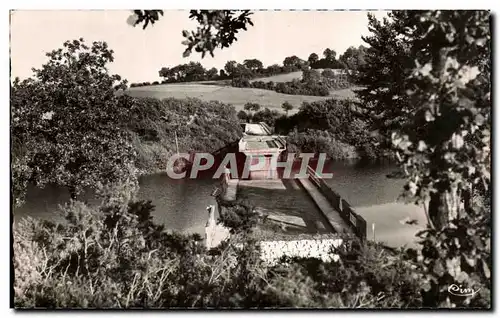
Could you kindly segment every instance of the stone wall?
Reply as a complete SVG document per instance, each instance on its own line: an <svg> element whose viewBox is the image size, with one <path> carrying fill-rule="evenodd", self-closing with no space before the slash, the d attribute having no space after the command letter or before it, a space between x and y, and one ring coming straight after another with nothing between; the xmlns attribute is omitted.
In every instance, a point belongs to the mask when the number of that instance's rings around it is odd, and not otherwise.
<svg viewBox="0 0 500 318"><path fill-rule="evenodd" d="M263 240L258 243L261 249L261 259L269 265L274 265L282 256L295 257L308 257L317 258L327 262L338 260L338 255L331 253L332 249L340 246L344 241L334 235L322 235L318 236L310 235L306 235L307 238L293 239L294 237L288 236L288 239L270 238ZM217 206L208 206L207 210L209 214L205 229L205 243L207 249L215 248L224 241L230 238L230 230L219 223L218 225L215 217Z"/></svg>
<svg viewBox="0 0 500 318"><path fill-rule="evenodd" d="M308 257L320 259L325 262L338 261L339 257L337 254L331 253L332 249L338 247L343 243L342 239L338 238L336 239L322 239L312 240L262 241L260 242L261 252L261 258L270 265L275 264L277 260L284 256L293 257Z"/></svg>

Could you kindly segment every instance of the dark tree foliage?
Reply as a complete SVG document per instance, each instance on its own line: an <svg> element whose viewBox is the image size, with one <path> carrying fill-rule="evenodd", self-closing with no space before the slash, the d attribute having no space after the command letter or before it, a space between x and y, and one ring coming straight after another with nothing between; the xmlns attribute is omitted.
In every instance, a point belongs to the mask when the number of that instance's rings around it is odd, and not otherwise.
<svg viewBox="0 0 500 318"><path fill-rule="evenodd" d="M339 60L350 73L354 73L353 76L361 68L365 66L366 62L366 54L367 48L361 45L357 48L352 46L347 49L341 56L340 54Z"/></svg>
<svg viewBox="0 0 500 318"><path fill-rule="evenodd" d="M276 120L282 116L281 113L275 110L271 110L267 107L262 110L258 111L253 114L252 121L255 122L264 122L271 127L274 127L275 123Z"/></svg>
<svg viewBox="0 0 500 318"><path fill-rule="evenodd" d="M365 38L370 47L367 52L367 64L360 72L360 80L368 87L359 94L372 129L378 129L382 138L397 155L406 174L405 196L427 207L428 229L420 233L422 249L415 258L422 271L424 306L489 306L488 298L491 285L491 213L490 209L491 167L490 137L491 133L491 63L490 48L491 44L490 15L487 11L451 11L398 11L390 13L390 18L381 22L369 16L369 29L374 34ZM479 291L475 297L454 297L447 290L452 284Z"/></svg>
<svg viewBox="0 0 500 318"><path fill-rule="evenodd" d="M410 54L410 45L399 36L404 20L411 15L411 12L401 11L393 11L388 14L389 18L385 18L381 21L377 20L372 14L368 14L369 29L372 34L362 38L369 46L365 55L366 64L358 69L360 73L357 79L358 83L366 89L359 91L358 96L361 100L360 107L364 109L365 118L382 137L382 141L387 143L392 130L403 126L411 107L405 94L409 84L405 79L411 71L415 61Z"/></svg>
<svg viewBox="0 0 500 318"><path fill-rule="evenodd" d="M107 64L113 61L113 51L108 48L106 42L95 42L88 47L82 39L65 42L63 48L47 53L49 60L41 69L33 69L34 77L21 81L15 80L11 88L12 142L12 163L14 198L22 202L27 183L31 182L39 186L52 183L68 187L73 199L86 187L96 188L99 184L116 183L134 176L134 172L130 170L134 159L134 155L127 132L121 128L120 123L126 121L128 111L118 103L117 90L126 88L126 83L117 75L110 75L106 68Z"/></svg>
<svg viewBox="0 0 500 318"><path fill-rule="evenodd" d="M244 109L248 111L252 111L256 112L260 110L260 105L257 103L253 103L249 102L244 105Z"/></svg>
<svg viewBox="0 0 500 318"><path fill-rule="evenodd" d="M136 25L140 25L142 24L143 29L146 29L150 24L153 25L160 19L160 16L163 16L163 10L133 10L135 17L135 21L132 22L134 26Z"/></svg>
<svg viewBox="0 0 500 318"><path fill-rule="evenodd" d="M190 10L189 18L197 21L198 26L196 31L191 31L183 30L182 34L185 39L182 43L187 46L183 54L184 58L188 56L194 51L201 54L203 59L207 52L214 56L213 52L217 48L227 48L237 40L236 34L242 30L246 31L248 25L253 26L253 23L249 17L253 14L248 10L239 11L235 10ZM134 25L143 25L144 30L150 24L154 24L163 14L163 10L134 10L135 20Z"/></svg>
<svg viewBox="0 0 500 318"><path fill-rule="evenodd" d="M311 53L309 57L308 56L308 61L310 65L314 64L315 63L319 60L319 56L315 53Z"/></svg>
<svg viewBox="0 0 500 318"><path fill-rule="evenodd" d="M282 108L286 113L288 117L289 110L290 111L294 108L292 104L287 101L282 104Z"/></svg>

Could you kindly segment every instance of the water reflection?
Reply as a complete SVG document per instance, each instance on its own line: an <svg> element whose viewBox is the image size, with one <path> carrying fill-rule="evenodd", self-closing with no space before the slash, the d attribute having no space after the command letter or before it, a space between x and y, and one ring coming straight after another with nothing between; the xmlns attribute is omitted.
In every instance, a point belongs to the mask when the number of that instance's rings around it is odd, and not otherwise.
<svg viewBox="0 0 500 318"><path fill-rule="evenodd" d="M351 162L336 162L331 164L330 170L334 177L326 181L343 197L367 220L368 228L367 236L372 239L373 235L371 225L375 223L375 235L377 240L384 241L390 245L408 242L413 242L415 233L425 225L425 213L421 207L396 202L405 180L387 178L395 169L394 165L388 164L371 164L367 165ZM191 180L173 180L165 175L160 174L140 177L140 185L139 198L150 200L155 205L154 218L157 222L165 224L167 229L185 232L193 232L204 235L204 228L207 218L206 207L211 204L215 204L215 200L210 194L219 181L211 179ZM28 190L27 201L23 206L14 210L15 220L27 216L55 220L62 220L62 216L58 212L58 205L69 201L69 192L59 187L49 186L44 189L31 188ZM99 203L90 191L81 198L92 204ZM401 222L404 218L417 219L418 225L408 225ZM278 200L270 197L269 200Z"/></svg>

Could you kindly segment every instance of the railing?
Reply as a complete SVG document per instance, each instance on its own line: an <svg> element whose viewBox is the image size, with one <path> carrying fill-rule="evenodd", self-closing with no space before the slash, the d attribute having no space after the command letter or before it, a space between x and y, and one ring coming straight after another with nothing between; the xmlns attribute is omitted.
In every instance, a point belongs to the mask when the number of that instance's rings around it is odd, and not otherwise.
<svg viewBox="0 0 500 318"><path fill-rule="evenodd" d="M309 178L312 183L316 185L321 192L328 200L334 209L338 211L340 215L353 229L357 236L364 240L366 237L367 227L366 220L356 213L352 207L338 194L317 174L315 170L308 166L307 170Z"/></svg>
<svg viewBox="0 0 500 318"><path fill-rule="evenodd" d="M259 122L259 123L264 129L267 133L268 135L272 135L273 131L265 122Z"/></svg>

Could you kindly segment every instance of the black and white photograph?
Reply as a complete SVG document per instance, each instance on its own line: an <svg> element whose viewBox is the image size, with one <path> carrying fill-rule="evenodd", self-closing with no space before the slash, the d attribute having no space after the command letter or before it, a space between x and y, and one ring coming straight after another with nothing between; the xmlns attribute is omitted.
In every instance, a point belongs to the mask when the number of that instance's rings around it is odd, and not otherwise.
<svg viewBox="0 0 500 318"><path fill-rule="evenodd" d="M487 10L315 10L158 9L9 10L10 106L10 307L14 309L176 309L261 310L276 309L391 309L400 310L423 309L491 310L493 306L492 209L492 60L494 12Z"/></svg>

